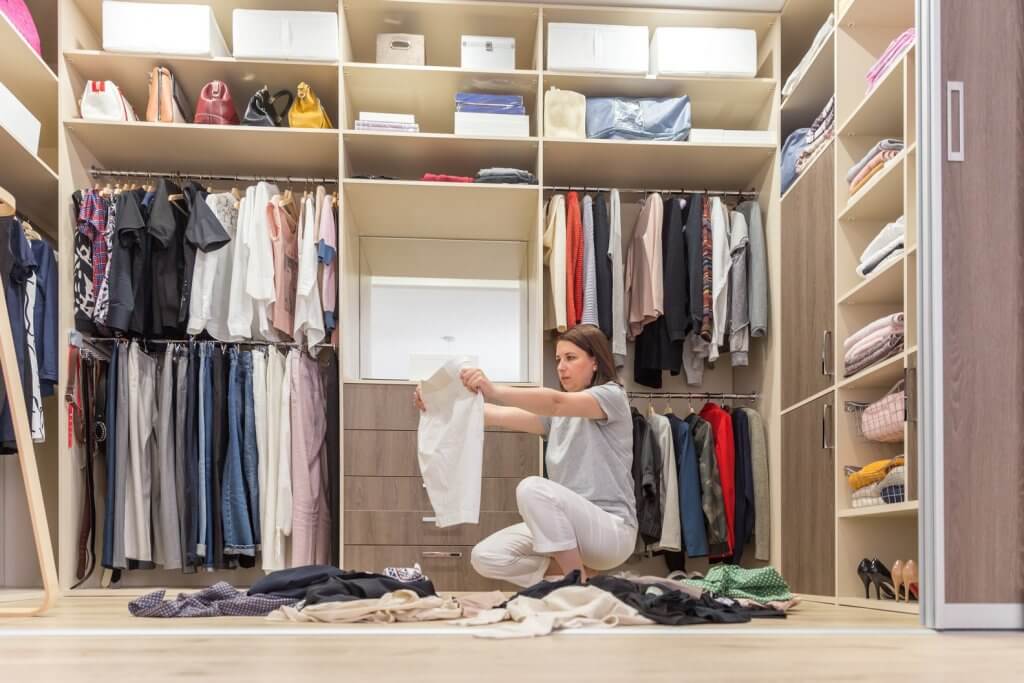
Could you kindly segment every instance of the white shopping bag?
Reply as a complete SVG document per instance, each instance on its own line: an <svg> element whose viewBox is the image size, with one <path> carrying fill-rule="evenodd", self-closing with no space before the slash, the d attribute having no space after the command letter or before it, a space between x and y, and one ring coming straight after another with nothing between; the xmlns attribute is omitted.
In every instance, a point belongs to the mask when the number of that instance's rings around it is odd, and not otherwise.
<svg viewBox="0 0 1024 683"><path fill-rule="evenodd" d="M420 469L435 514L437 527L445 527L468 523L477 524L479 519L484 421L484 403L482 395L471 392L465 388L459 376L461 368L470 366L469 358L451 359L421 384L421 395L427 411L421 413L418 430L418 457Z"/></svg>

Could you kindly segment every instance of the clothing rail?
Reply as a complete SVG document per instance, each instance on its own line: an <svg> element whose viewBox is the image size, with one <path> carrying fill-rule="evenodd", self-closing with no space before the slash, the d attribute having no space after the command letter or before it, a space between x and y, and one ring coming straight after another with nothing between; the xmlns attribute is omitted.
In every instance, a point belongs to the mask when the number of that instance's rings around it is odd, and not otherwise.
<svg viewBox="0 0 1024 683"><path fill-rule="evenodd" d="M760 393L703 392L662 393L660 392L627 392L628 398L669 399L691 399L698 398L707 399L718 398L724 400L741 400L756 401L760 399Z"/></svg>
<svg viewBox="0 0 1024 683"><path fill-rule="evenodd" d="M278 183L301 184L323 184L338 185L338 178L287 176L266 176L244 175L183 173L178 171L136 171L105 169L92 167L89 172L92 177L150 178L167 177L174 177L198 180L252 182L266 181Z"/></svg>
<svg viewBox="0 0 1024 683"><path fill-rule="evenodd" d="M665 188L660 189L652 188L628 188L558 185L545 185L542 190L549 191L564 191L607 192L615 189L621 193L639 193L646 194L650 193L673 194L731 195L757 197L757 191L754 187L749 190L717 190L699 189Z"/></svg>
<svg viewBox="0 0 1024 683"><path fill-rule="evenodd" d="M109 343L121 341L127 342L134 341L145 343L162 344L188 344L193 342L226 345L249 346L306 348L306 345L298 342L237 341L223 342L216 340L204 340L196 338L175 339L134 337L90 337L82 335L79 340L91 343ZM335 348L333 344L326 342L315 344L312 348Z"/></svg>

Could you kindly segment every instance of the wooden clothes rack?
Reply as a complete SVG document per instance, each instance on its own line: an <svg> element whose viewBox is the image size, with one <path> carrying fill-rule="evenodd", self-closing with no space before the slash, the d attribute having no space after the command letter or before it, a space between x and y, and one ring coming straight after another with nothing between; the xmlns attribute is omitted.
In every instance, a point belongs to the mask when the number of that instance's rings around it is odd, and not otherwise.
<svg viewBox="0 0 1024 683"><path fill-rule="evenodd" d="M626 393L630 399L637 398L658 399L703 399L708 400L717 398L723 400L744 400L753 402L760 400L760 394L755 392L751 393L715 392L644 392L632 391Z"/></svg>
<svg viewBox="0 0 1024 683"><path fill-rule="evenodd" d="M91 167L88 173L95 178L105 177L114 178L157 178L161 177L194 179L195 180L254 182L263 181L286 184L313 184L338 185L338 179L325 177L271 176L184 173L177 171L146 171L106 169Z"/></svg>
<svg viewBox="0 0 1024 683"><path fill-rule="evenodd" d="M588 192L609 192L616 189L619 193L640 194L699 194L711 196L717 195L722 196L734 195L740 197L757 198L757 189L743 190L717 190L673 188L633 188L611 187L578 186L564 185L544 185L542 190L557 192L577 191Z"/></svg>
<svg viewBox="0 0 1024 683"><path fill-rule="evenodd" d="M6 390L17 447L20 466L28 504L33 537L43 585L43 597L41 603L34 607L0 607L0 617L11 616L32 616L44 614L56 603L60 591L56 568L29 422L29 418L14 346L5 293L6 284L0 280L0 368ZM9 192L0 187L0 216L13 216L16 211L15 200Z"/></svg>

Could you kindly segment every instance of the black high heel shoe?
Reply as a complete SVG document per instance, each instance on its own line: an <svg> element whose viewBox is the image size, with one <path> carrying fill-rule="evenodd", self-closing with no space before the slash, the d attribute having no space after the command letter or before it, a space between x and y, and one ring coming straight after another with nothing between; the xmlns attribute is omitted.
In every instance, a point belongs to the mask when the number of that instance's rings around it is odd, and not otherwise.
<svg viewBox="0 0 1024 683"><path fill-rule="evenodd" d="M871 581L875 586L877 599L882 599L883 593L886 599L896 599L896 590L891 573L887 567L879 560L876 558L869 563L868 573Z"/></svg>
<svg viewBox="0 0 1024 683"><path fill-rule="evenodd" d="M869 599L869 587L871 583L871 578L870 574L871 570L871 563L866 557L860 561L856 571L864 586L865 592L865 598Z"/></svg>

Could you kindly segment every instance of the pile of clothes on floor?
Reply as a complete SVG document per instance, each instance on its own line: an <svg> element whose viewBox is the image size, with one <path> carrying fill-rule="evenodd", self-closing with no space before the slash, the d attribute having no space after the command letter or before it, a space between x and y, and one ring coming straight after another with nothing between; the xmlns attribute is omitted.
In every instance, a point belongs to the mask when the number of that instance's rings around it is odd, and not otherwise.
<svg viewBox="0 0 1024 683"><path fill-rule="evenodd" d="M870 68L866 75L868 94L872 91L891 70L896 63L915 45L916 30L912 27L906 30L893 40L879 59Z"/></svg>
<svg viewBox="0 0 1024 683"><path fill-rule="evenodd" d="M848 337L844 343L844 377L849 377L872 365L898 354L903 350L905 335L904 313L894 313L875 320Z"/></svg>
<svg viewBox="0 0 1024 683"><path fill-rule="evenodd" d="M874 272L883 270L890 264L898 260L903 256L905 244L906 222L904 216L900 216L898 219L885 225L882 229L863 251L860 257L857 272L862 278L867 278Z"/></svg>
<svg viewBox="0 0 1024 683"><path fill-rule="evenodd" d="M501 591L438 596L431 581L417 569L388 569L382 574L348 571L325 565L313 565L272 572L243 593L224 582L192 594L181 594L174 600L166 600L162 589L130 602L129 613L141 617L266 616L269 621L344 624L356 623L443 622L462 627L476 627L470 633L483 638L515 638L547 635L556 630L590 626L675 625L748 622L753 618L782 618L798 601L775 568L746 569L735 565L714 565L705 577L682 580L626 574L594 577L583 583L578 571L554 581L542 581L508 598Z"/></svg>
<svg viewBox="0 0 1024 683"><path fill-rule="evenodd" d="M849 193L851 197L867 184L870 179L884 170L888 164L896 158L904 148L904 142L897 139L882 139L877 143L855 164L849 169L845 179L849 185Z"/></svg>
<svg viewBox="0 0 1024 683"><path fill-rule="evenodd" d="M781 165L782 171L782 195L786 192L796 180L811 164L834 137L835 131L835 99L834 94L827 102L810 128L800 128L791 133L783 144Z"/></svg>
<svg viewBox="0 0 1024 683"><path fill-rule="evenodd" d="M419 180L427 182L472 183L497 184L514 184L537 185L538 181L535 175L527 170L503 167L490 167L478 171L475 177L433 173L424 173Z"/></svg>
<svg viewBox="0 0 1024 683"><path fill-rule="evenodd" d="M848 466L844 469L852 491L852 508L860 508L884 504L901 503L906 501L906 471L904 456L899 456L877 460L863 467Z"/></svg>

